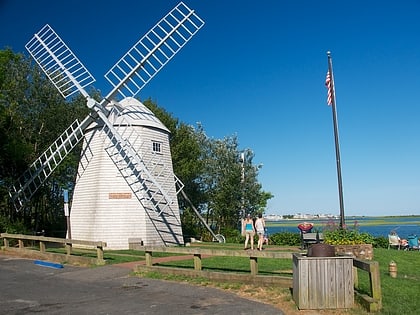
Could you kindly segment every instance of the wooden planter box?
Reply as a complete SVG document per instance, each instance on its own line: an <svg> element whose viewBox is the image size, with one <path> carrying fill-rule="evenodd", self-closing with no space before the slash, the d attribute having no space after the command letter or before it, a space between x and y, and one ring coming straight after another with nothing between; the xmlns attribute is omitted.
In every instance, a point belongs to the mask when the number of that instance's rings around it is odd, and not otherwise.
<svg viewBox="0 0 420 315"><path fill-rule="evenodd" d="M356 245L334 245L336 254L353 256L359 259L363 259L372 260L373 258L373 248L372 244L360 244Z"/></svg>
<svg viewBox="0 0 420 315"><path fill-rule="evenodd" d="M299 309L337 309L352 308L354 305L354 289L353 266L353 258L349 256L323 257L311 257L298 253L293 253L293 298L296 304Z"/></svg>

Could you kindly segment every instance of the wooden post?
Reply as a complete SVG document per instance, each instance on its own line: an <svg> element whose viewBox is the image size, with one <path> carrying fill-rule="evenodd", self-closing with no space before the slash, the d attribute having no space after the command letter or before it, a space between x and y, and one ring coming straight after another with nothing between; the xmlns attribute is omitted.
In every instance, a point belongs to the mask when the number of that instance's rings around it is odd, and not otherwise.
<svg viewBox="0 0 420 315"><path fill-rule="evenodd" d="M145 254L146 266L151 267L153 265L152 262L152 251L145 251Z"/></svg>
<svg viewBox="0 0 420 315"><path fill-rule="evenodd" d="M195 255L194 253L194 269L200 271L202 270L202 264L201 255L200 253L196 253Z"/></svg>
<svg viewBox="0 0 420 315"><path fill-rule="evenodd" d="M252 257L251 255L250 259L250 263L251 275L257 275L258 273L258 258L256 257Z"/></svg>
<svg viewBox="0 0 420 315"><path fill-rule="evenodd" d="M5 248L9 247L9 242L7 238L3 238L4 247L7 247Z"/></svg>
<svg viewBox="0 0 420 315"><path fill-rule="evenodd" d="M358 289L359 288L359 284L358 271L357 267L353 266L353 274L354 284L354 288Z"/></svg>
<svg viewBox="0 0 420 315"><path fill-rule="evenodd" d="M375 261L371 263L369 277L370 275L371 290L372 298L378 301L378 309L382 309L382 301L381 286L380 282L379 263Z"/></svg>
<svg viewBox="0 0 420 315"><path fill-rule="evenodd" d="M97 248L97 256L98 260L103 260L103 249L102 245L98 245Z"/></svg>
<svg viewBox="0 0 420 315"><path fill-rule="evenodd" d="M67 255L71 255L71 251L72 245L71 243L66 243L65 246Z"/></svg>
<svg viewBox="0 0 420 315"><path fill-rule="evenodd" d="M24 243L22 239L20 239L18 240L19 248L22 249L24 248Z"/></svg>
<svg viewBox="0 0 420 315"><path fill-rule="evenodd" d="M39 243L40 252L43 253L45 253L46 249L45 242L41 241Z"/></svg>

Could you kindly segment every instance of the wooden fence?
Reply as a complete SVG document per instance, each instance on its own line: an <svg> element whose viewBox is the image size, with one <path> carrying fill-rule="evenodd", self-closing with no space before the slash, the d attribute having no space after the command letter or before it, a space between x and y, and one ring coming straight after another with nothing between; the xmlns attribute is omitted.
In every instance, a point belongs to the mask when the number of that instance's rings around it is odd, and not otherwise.
<svg viewBox="0 0 420 315"><path fill-rule="evenodd" d="M379 263L376 261L367 260L353 259L354 273L354 280L355 294L360 304L361 304L370 312L374 312L382 310L382 297L380 280ZM358 269L368 272L369 276L369 280L370 290L369 294L362 294L357 291L359 287L358 273Z"/></svg>
<svg viewBox="0 0 420 315"><path fill-rule="evenodd" d="M240 279L241 281L254 282L257 278L259 283L274 284L285 286L293 287L293 279L289 277L275 276L262 276L258 275L258 258L285 259L292 259L293 253L266 250L264 251L252 251L221 249L211 249L191 247L172 247L150 246L140 246L140 244L131 244L129 249L145 251L146 266L137 265L135 271L150 271L157 270L162 273L176 274L189 276L206 277L216 280L222 280L227 281ZM371 312L379 311L382 307L382 302L380 284L379 263L375 261L357 259L353 257L353 268L355 296L362 306ZM250 257L250 274L246 275L235 275L231 272L210 272L202 270L202 258L211 256ZM194 270L183 268L178 268L159 266L153 266L153 253L168 253L186 255L190 255L194 261ZM369 273L370 285L370 292L368 295L358 293L357 290L359 282L357 268Z"/></svg>
<svg viewBox="0 0 420 315"><path fill-rule="evenodd" d="M76 263L82 263L102 265L106 263L105 262L103 254L103 250L106 246L106 242L98 241L92 241L68 239L29 235L17 234L1 233L0 236L3 240L4 245L2 249L11 252L16 252L24 256L34 258L50 258L56 261L64 262L66 261ZM74 255L72 255L72 251L73 245L88 249L96 249L96 258L83 257ZM66 249L66 254L50 253L46 251L47 247L50 243L52 247L57 248L57 245L62 246ZM10 240L17 240L18 248L10 246Z"/></svg>
<svg viewBox="0 0 420 315"><path fill-rule="evenodd" d="M274 276L262 276L258 275L258 258L283 259L292 259L293 252L264 250L266 251L261 251L222 249L210 249L194 247L173 247L151 246L142 246L136 243L130 244L130 249L137 250L145 252L146 266L137 265L136 270L138 271L143 269L150 270L158 270L162 272L182 274L186 275L203 276L220 280L228 281L234 277L233 272L222 272L224 273L202 271L202 257L214 256L248 257L250 261L250 273L241 278L252 282L256 279L265 283L293 287L293 282L291 277ZM101 265L105 264L103 252L107 242L78 240L27 235L2 233L1 232L0 237L3 241L4 245L1 250L17 253L21 256L32 258L48 258L60 262L97 264ZM353 258L354 280L355 295L358 300L368 311L373 312L381 310L382 306L382 299L380 282L379 263L375 261L358 259ZM185 268L173 268L169 267L153 266L153 253L166 253L188 255L192 255L194 262L194 270L190 270ZM369 277L370 292L367 294L361 294L357 292L359 284L358 277L358 269L368 273ZM83 257L72 254L73 245L85 248L96 249L96 258ZM66 254L49 253L46 250L48 243L56 248L57 244L66 247ZM10 247L10 240L17 240L18 247ZM25 243L32 243L30 247L25 247ZM33 248L39 248L39 251Z"/></svg>
<svg viewBox="0 0 420 315"><path fill-rule="evenodd" d="M251 275L258 275L258 258L283 258L291 259L293 253L289 252L259 251L255 250L251 251L222 249L208 249L187 247L183 248L176 247L144 246L142 250L145 252L146 266L152 267L153 263L152 260L153 252L157 252L187 254L193 255L194 259L194 269L198 271L202 271L202 256L220 256L243 257L249 257L250 261L250 271Z"/></svg>

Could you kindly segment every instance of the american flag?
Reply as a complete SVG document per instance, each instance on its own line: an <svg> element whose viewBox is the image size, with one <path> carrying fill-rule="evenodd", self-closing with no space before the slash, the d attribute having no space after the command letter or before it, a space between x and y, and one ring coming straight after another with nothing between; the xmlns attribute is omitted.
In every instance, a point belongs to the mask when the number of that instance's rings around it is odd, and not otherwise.
<svg viewBox="0 0 420 315"><path fill-rule="evenodd" d="M330 71L328 70L327 72L325 84L328 90L327 93L327 105L332 105L332 99L333 89L331 77Z"/></svg>

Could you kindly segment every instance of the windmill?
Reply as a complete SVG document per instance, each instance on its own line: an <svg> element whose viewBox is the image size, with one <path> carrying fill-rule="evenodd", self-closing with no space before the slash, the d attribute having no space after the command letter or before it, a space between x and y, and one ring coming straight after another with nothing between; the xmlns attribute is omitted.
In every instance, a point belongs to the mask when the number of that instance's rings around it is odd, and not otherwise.
<svg viewBox="0 0 420 315"><path fill-rule="evenodd" d="M181 1L131 48L105 75L113 87L110 93L100 101L93 99L84 89L96 80L50 26L46 25L27 43L26 48L64 98L79 92L86 98L86 105L92 110L83 121L76 120L60 136L31 166L19 179L9 192L16 209L21 210L39 188L74 147L83 139L83 146L71 209L71 233L73 238L106 241L110 249L127 249L130 238L140 239L146 245L161 245L182 244L183 240L177 196L183 185L173 173L169 144L169 131L135 96L196 33L205 22Z"/></svg>

